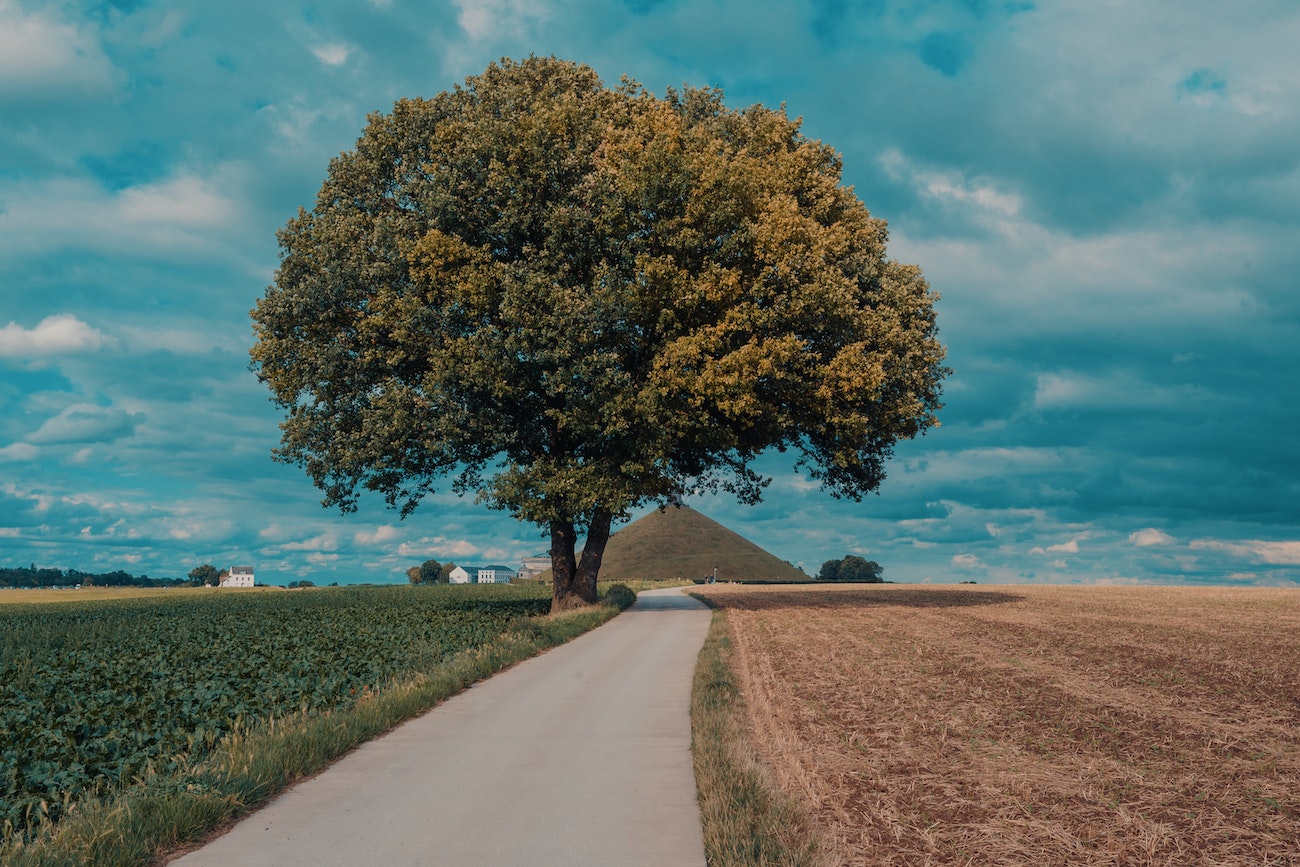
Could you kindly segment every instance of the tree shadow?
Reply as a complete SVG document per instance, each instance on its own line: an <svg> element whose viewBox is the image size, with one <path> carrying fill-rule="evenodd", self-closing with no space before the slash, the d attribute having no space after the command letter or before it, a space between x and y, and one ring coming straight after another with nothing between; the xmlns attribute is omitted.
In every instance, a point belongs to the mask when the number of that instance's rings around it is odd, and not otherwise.
<svg viewBox="0 0 1300 867"><path fill-rule="evenodd" d="M712 595L708 586L694 588L690 593L712 607L726 609L816 608L868 608L872 607L937 608L959 608L1013 603L1025 599L1023 595L1002 591L972 589L966 586L911 588L875 584L850 587L830 585L812 585L757 589L737 589L730 587Z"/></svg>

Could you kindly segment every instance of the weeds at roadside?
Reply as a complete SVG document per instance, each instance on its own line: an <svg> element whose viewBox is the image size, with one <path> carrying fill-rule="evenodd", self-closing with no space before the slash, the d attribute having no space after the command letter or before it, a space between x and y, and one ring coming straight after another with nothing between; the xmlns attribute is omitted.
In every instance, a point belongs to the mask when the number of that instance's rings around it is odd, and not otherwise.
<svg viewBox="0 0 1300 867"><path fill-rule="evenodd" d="M716 610L695 671L691 700L692 746L698 798L703 826L707 863L712 867L743 867L747 865L778 865L782 867L813 867L822 863L812 833L795 804L775 789L758 762L747 740L742 694L729 662L730 640L726 612Z"/></svg>

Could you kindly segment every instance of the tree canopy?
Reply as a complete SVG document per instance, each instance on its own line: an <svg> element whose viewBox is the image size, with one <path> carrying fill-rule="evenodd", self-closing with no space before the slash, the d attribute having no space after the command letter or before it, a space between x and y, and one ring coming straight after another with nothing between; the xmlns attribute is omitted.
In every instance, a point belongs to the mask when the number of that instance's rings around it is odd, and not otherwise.
<svg viewBox="0 0 1300 867"><path fill-rule="evenodd" d="M822 581L866 582L877 583L883 582L883 569L879 564L856 555L848 555L840 560L828 560L821 565L817 578Z"/></svg>
<svg viewBox="0 0 1300 867"><path fill-rule="evenodd" d="M448 574L453 565L448 568L434 559L428 559L418 566L409 567L406 572L409 581L412 585L419 584L435 584L448 582Z"/></svg>
<svg viewBox="0 0 1300 867"><path fill-rule="evenodd" d="M805 137L784 110L727 108L717 89L687 89L657 97L630 81L610 90L589 67L547 57L501 62L432 99L400 99L389 114L372 114L355 148L333 159L312 211L301 210L278 234L283 256L274 282L254 309L253 367L286 413L276 459L301 465L324 494L323 505L354 509L360 491L377 491L405 517L442 480L551 533L556 609L595 599L595 582L611 521L644 504L673 502L695 492L721 490L755 503L768 481L752 468L767 450L794 451L796 463L834 495L858 498L878 487L894 444L936 424L945 352L937 337L932 295L917 268L886 257L886 229L841 181L841 159L830 147ZM575 558L577 533L588 533L581 562Z"/></svg>
<svg viewBox="0 0 1300 867"><path fill-rule="evenodd" d="M216 585L219 581L221 573L216 567L210 564L201 564L191 570L188 574L188 583L192 586Z"/></svg>

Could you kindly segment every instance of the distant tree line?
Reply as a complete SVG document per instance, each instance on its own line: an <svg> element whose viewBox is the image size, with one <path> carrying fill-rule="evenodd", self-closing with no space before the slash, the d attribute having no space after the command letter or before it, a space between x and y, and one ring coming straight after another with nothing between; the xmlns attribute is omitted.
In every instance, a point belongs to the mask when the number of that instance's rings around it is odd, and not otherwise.
<svg viewBox="0 0 1300 867"><path fill-rule="evenodd" d="M849 555L841 559L824 561L816 578L821 581L858 582L883 583L883 569L879 564L855 555Z"/></svg>
<svg viewBox="0 0 1300 867"><path fill-rule="evenodd" d="M0 587L23 588L43 588L82 585L87 586L128 586L159 587L182 586L189 583L183 579L161 579L151 578L146 575L136 576L120 570L106 573L89 573L74 569L38 568L33 564L28 567L0 568Z"/></svg>
<svg viewBox="0 0 1300 867"><path fill-rule="evenodd" d="M418 566L414 566L406 570L406 574L411 585L424 584L448 584L450 573L456 568L456 564L452 562L442 564L433 559L428 559Z"/></svg>

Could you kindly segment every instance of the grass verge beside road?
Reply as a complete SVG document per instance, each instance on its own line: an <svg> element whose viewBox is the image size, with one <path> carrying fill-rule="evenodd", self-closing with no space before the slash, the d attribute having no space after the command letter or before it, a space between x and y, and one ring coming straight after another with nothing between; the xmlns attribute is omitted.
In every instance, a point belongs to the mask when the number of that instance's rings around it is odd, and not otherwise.
<svg viewBox="0 0 1300 867"><path fill-rule="evenodd" d="M758 761L749 740L744 700L731 665L731 643L726 611L714 610L712 623L695 671L691 700L692 748L707 860L710 867L741 867L745 865L778 865L782 867L810 867L819 863L817 846L795 803L776 790Z"/></svg>
<svg viewBox="0 0 1300 867"><path fill-rule="evenodd" d="M320 770L341 755L493 673L571 639L603 623L633 603L636 595L624 586L602 587L604 604L556 616L535 617L519 621L493 641L459 653L419 673L368 694L350 708L270 720L231 735L203 760L175 774L147 774L135 783L104 796L82 800L47 834L26 845L18 842L0 850L0 862L9 865L135 865L156 862L169 852L201 840L209 831L248 812L293 783Z"/></svg>

